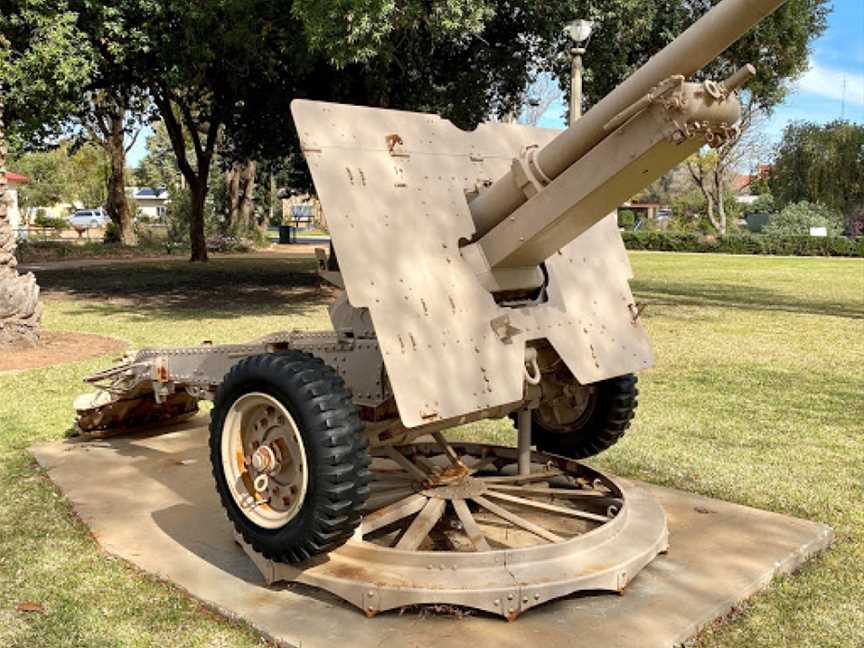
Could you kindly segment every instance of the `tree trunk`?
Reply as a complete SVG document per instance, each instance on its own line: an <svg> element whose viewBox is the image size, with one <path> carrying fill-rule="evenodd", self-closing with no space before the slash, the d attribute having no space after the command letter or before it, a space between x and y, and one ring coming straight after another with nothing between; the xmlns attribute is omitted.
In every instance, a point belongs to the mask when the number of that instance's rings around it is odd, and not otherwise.
<svg viewBox="0 0 864 648"><path fill-rule="evenodd" d="M718 230L721 235L725 235L726 233L727 225L722 183L720 179L722 174L719 170L715 170L714 175L715 203L716 202L719 219L719 225Z"/></svg>
<svg viewBox="0 0 864 648"><path fill-rule="evenodd" d="M20 275L17 270L17 260L15 256L16 244L15 235L8 220L7 206L5 165L6 149L4 134L2 103L0 103L0 347L8 347L19 348L32 346L38 343L41 326L42 307L39 301L39 289L33 274Z"/></svg>
<svg viewBox="0 0 864 648"><path fill-rule="evenodd" d="M125 169L126 157L123 122L124 116L122 109L110 116L110 136L105 142L105 148L109 156L110 166L109 176L107 182L107 196L106 208L109 216L117 228L121 245L126 246L132 246L137 245L137 236L134 230L133 215L125 191Z"/></svg>
<svg viewBox="0 0 864 648"><path fill-rule="evenodd" d="M245 234L249 232L257 225L254 219L254 212L255 206L254 199L255 181L257 166L255 160L248 160L243 165L241 184L242 190L240 204L240 219L243 225Z"/></svg>
<svg viewBox="0 0 864 648"><path fill-rule="evenodd" d="M207 191L207 183L198 181L190 184L189 188L190 192L190 234L191 254L190 261L195 262L206 262L208 257L205 234L204 219L204 210Z"/></svg>
<svg viewBox="0 0 864 648"><path fill-rule="evenodd" d="M233 163L226 173L225 177L227 192L227 216L226 231L231 232L238 222L240 207L240 171L237 163Z"/></svg>

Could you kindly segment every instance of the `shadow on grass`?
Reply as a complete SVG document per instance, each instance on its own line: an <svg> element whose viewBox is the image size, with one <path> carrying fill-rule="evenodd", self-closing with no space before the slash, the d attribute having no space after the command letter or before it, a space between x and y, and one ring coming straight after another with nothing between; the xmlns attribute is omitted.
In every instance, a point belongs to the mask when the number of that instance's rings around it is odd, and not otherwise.
<svg viewBox="0 0 864 648"><path fill-rule="evenodd" d="M84 302L83 310L101 314L133 313L137 310L142 316L184 320L193 314L210 318L224 318L259 312L265 307L270 314L275 309L284 314L303 313L310 307L333 298L333 290L315 273L315 260L299 259L252 260L248 259L224 259L202 264L192 264L180 261L175 262L131 264L42 271L37 274L43 293L48 299L71 299Z"/></svg>
<svg viewBox="0 0 864 648"><path fill-rule="evenodd" d="M814 299L742 284L656 281L640 279L631 282L637 296L648 300L652 305L685 306L716 306L746 310L770 310L794 313L825 315L858 319L864 319L864 297L857 303L853 301L845 302Z"/></svg>

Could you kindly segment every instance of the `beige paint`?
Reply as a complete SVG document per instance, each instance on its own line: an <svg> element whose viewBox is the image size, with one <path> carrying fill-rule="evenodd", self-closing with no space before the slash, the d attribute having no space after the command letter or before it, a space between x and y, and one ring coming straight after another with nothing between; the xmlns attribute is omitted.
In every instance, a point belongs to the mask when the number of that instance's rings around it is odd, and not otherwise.
<svg viewBox="0 0 864 648"><path fill-rule="evenodd" d="M460 241L471 239L476 232L464 193L486 180L502 176L527 145L543 146L555 135L555 131L506 124L485 124L468 133L438 116L296 100L291 107L329 226L351 306L369 309L403 424L413 427L523 400L525 346L532 340L547 338L583 385L644 368L653 361L646 333L630 313L634 301L628 285L631 270L613 220L599 224L584 241L567 244L546 264L550 277L548 302L533 307L507 308L499 306L460 252ZM494 319L507 315L516 333L503 341L491 327ZM402 142L390 150L393 134Z"/></svg>

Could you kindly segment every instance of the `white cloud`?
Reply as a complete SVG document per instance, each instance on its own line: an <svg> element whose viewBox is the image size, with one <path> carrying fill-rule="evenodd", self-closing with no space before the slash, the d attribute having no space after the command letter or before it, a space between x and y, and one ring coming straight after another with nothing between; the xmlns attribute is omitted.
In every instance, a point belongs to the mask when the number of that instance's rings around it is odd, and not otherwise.
<svg viewBox="0 0 864 648"><path fill-rule="evenodd" d="M815 94L822 97L839 101L843 100L844 96L843 84L845 76L845 101L847 106L864 106L864 74L825 67L814 63L808 71L796 84L799 91Z"/></svg>

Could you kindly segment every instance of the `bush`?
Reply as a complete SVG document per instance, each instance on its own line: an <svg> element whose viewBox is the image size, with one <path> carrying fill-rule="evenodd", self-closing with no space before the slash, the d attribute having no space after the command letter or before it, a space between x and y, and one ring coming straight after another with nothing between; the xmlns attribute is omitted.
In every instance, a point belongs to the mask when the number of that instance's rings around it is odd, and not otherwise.
<svg viewBox="0 0 864 648"><path fill-rule="evenodd" d="M120 243L120 232L119 228L113 221L109 221L105 228L105 230L103 238L103 242L107 244L113 244Z"/></svg>
<svg viewBox="0 0 864 648"><path fill-rule="evenodd" d="M220 252L224 253L231 252L249 252L254 246L248 241L234 236L218 234L207 239L206 243L208 251L213 252Z"/></svg>
<svg viewBox="0 0 864 648"><path fill-rule="evenodd" d="M861 206L852 212L852 213L847 219L846 227L847 233L850 237L857 237L864 236L864 206Z"/></svg>
<svg viewBox="0 0 864 648"><path fill-rule="evenodd" d="M841 256L864 257L864 236L853 239L836 236L823 237L799 236L773 236L744 233L721 236L703 236L696 234L660 232L625 232L622 235L626 248L633 250L646 250L707 253L714 252L730 254L755 254L801 256Z"/></svg>
<svg viewBox="0 0 864 648"><path fill-rule="evenodd" d="M635 225L636 220L634 212L629 209L619 209L617 214L618 218L618 227L630 230L632 230Z"/></svg>
<svg viewBox="0 0 864 648"><path fill-rule="evenodd" d="M843 226L842 214L820 204L803 201L798 203L787 205L780 213L775 215L763 229L763 234L777 236L809 236L811 227L826 227L829 236L838 236L842 234Z"/></svg>
<svg viewBox="0 0 864 648"><path fill-rule="evenodd" d="M53 217L49 215L42 210L41 209L34 219L34 224L38 227L48 228L57 230L61 230L70 226L67 220L62 218Z"/></svg>
<svg viewBox="0 0 864 648"><path fill-rule="evenodd" d="M755 213L774 214L776 211L775 202L773 196L769 193L763 193L752 203L746 209L747 213Z"/></svg>

